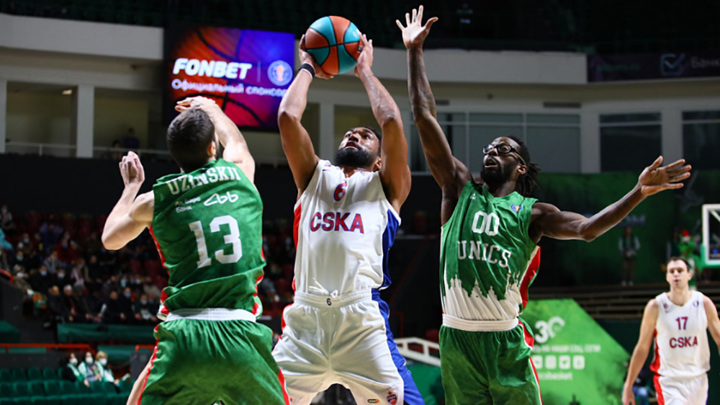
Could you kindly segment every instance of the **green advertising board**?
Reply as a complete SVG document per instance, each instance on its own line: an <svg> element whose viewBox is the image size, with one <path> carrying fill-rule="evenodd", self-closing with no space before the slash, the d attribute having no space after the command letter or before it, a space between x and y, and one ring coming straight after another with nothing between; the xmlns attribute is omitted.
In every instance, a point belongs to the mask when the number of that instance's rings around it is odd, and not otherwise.
<svg viewBox="0 0 720 405"><path fill-rule="evenodd" d="M539 378L543 403L555 405L610 405L621 404L621 392L626 369L624 364L629 358L628 352L619 344L572 299L532 300L527 305L522 317L532 329L535 339L532 358Z"/></svg>

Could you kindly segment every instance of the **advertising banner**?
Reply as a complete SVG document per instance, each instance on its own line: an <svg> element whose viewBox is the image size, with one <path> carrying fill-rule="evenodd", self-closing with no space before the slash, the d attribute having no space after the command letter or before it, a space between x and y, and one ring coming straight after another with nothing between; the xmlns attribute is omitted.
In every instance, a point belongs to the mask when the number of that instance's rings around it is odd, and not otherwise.
<svg viewBox="0 0 720 405"><path fill-rule="evenodd" d="M277 130L277 111L281 100L293 78L295 43L294 35L289 33L178 24L169 24L165 31L165 116L167 124L178 114L173 110L176 102L187 97L200 95L214 99L237 126L244 128Z"/></svg>
<svg viewBox="0 0 720 405"><path fill-rule="evenodd" d="M622 81L628 80L667 79L708 77L720 76L720 51L696 51L692 52L678 52L614 55L587 55L587 68L588 82Z"/></svg>
<svg viewBox="0 0 720 405"><path fill-rule="evenodd" d="M551 300L530 300L522 316L533 330L535 341L532 357L539 377L543 403L557 405L577 404L582 405L613 405L621 403L621 394L625 373L625 363L629 358L627 351L620 345L572 299L555 299Z"/></svg>

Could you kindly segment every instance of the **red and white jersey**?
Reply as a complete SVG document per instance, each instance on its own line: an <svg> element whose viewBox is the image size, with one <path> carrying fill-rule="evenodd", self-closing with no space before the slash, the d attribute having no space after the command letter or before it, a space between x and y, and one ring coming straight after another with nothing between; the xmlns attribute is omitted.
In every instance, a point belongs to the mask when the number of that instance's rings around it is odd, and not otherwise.
<svg viewBox="0 0 720 405"><path fill-rule="evenodd" d="M709 360L710 354L707 336L707 318L703 302L703 294L694 290L690 299L682 306L675 305L668 297L666 293L662 293L655 298L658 304L658 316L654 334L655 356L650 369L661 376L670 377L694 377L706 373L710 368Z"/></svg>
<svg viewBox="0 0 720 405"><path fill-rule="evenodd" d="M296 248L294 287L296 292L318 295L343 296L348 293L385 288L391 284L387 266L387 253L393 243L401 218L386 198L378 172L357 171L347 179L342 169L322 159L316 167L312 179L295 206L294 232Z"/></svg>

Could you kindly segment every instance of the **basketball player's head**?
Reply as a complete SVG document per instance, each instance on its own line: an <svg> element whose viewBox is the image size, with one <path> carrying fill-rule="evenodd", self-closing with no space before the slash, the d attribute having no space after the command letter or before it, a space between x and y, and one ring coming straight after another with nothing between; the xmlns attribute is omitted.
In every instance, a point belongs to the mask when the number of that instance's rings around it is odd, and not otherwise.
<svg viewBox="0 0 720 405"><path fill-rule="evenodd" d="M665 267L666 279L671 288L687 288L688 285L693 276L692 267L686 259L682 257L677 256L675 257L671 257L667 262Z"/></svg>
<svg viewBox="0 0 720 405"><path fill-rule="evenodd" d="M507 182L516 182L515 190L523 196L530 196L537 187L537 174L539 170L536 164L530 162L530 155L527 146L519 139L513 136L508 137L500 137L493 140L490 144L483 148L484 157L481 172L481 176L484 182L491 186L499 186Z"/></svg>
<svg viewBox="0 0 720 405"><path fill-rule="evenodd" d="M380 169L380 156L382 135L376 130L370 127L363 126L352 128L346 132L337 151L334 163L339 166L358 168L375 171Z"/></svg>
<svg viewBox="0 0 720 405"><path fill-rule="evenodd" d="M190 172L203 166L215 157L217 146L215 140L215 131L214 126L209 117L205 112L197 108L190 108L179 115L173 120L169 126L167 133L167 141L168 149L172 157L184 172Z"/></svg>

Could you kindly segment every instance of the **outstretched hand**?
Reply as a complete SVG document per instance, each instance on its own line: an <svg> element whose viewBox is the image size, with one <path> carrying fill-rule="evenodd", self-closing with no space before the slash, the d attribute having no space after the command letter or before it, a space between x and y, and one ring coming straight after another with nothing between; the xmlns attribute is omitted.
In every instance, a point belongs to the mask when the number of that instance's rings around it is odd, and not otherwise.
<svg viewBox="0 0 720 405"><path fill-rule="evenodd" d="M650 166L646 167L640 175L638 181L638 185L643 195L647 196L652 195L664 190L671 189L679 189L685 185L681 182L691 176L691 165L686 165L684 159L678 160L668 165L660 167L663 161L663 157L659 156Z"/></svg>
<svg viewBox="0 0 720 405"><path fill-rule="evenodd" d="M301 64L309 64L314 67L315 73L315 77L326 79L330 79L335 76L325 73L315 61L311 55L306 51L305 38L304 33L300 40L299 45L298 54Z"/></svg>
<svg viewBox="0 0 720 405"><path fill-rule="evenodd" d="M145 178L144 169L137 154L135 152L130 151L127 155L123 156L121 161L119 162L119 166L122 178L126 188L134 185L139 186L143 183Z"/></svg>
<svg viewBox="0 0 720 405"><path fill-rule="evenodd" d="M438 19L438 17L432 17L428 19L424 25L422 25L422 20L424 8L421 4L418 9L413 9L412 14L408 13L405 14L405 26L397 19L396 23L401 30L404 44L407 49L418 47L422 47L423 44L430 31L431 27Z"/></svg>
<svg viewBox="0 0 720 405"><path fill-rule="evenodd" d="M175 110L181 113L191 108L197 108L203 110L207 112L209 108L220 108L212 99L206 97L198 96L194 97L189 97L182 100L178 101L175 107Z"/></svg>
<svg viewBox="0 0 720 405"><path fill-rule="evenodd" d="M358 76L361 69L366 69L371 70L373 62L374 50L372 43L372 40L368 40L366 34L361 34L360 38L361 44L359 50L361 51L359 56L357 60L357 65L354 70L355 75Z"/></svg>

